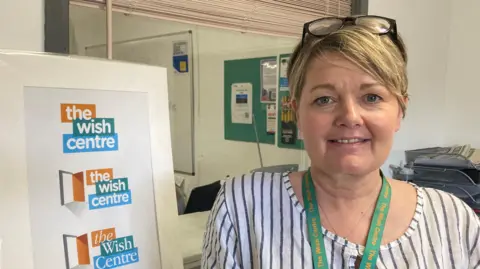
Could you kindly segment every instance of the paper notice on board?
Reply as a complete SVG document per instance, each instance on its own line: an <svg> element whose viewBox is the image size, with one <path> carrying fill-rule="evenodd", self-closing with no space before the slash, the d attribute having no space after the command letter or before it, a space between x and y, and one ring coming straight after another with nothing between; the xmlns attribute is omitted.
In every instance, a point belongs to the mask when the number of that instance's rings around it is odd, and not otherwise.
<svg viewBox="0 0 480 269"><path fill-rule="evenodd" d="M188 73L189 68L188 65L188 42L186 41L177 41L173 43L173 59L172 57L173 65L176 74L181 73Z"/></svg>
<svg viewBox="0 0 480 269"><path fill-rule="evenodd" d="M282 91L289 91L288 84L287 72L289 60L289 57L284 57L280 58L280 67L279 90Z"/></svg>
<svg viewBox="0 0 480 269"><path fill-rule="evenodd" d="M252 119L253 108L252 99L252 83L234 83L231 87L232 92L231 96L231 122L239 124L252 124L253 120Z"/></svg>
<svg viewBox="0 0 480 269"><path fill-rule="evenodd" d="M274 104L269 104L268 103L266 113L267 111L267 121L266 126L267 130L267 134L271 134L272 135L276 133L277 123L277 114L276 105Z"/></svg>
<svg viewBox="0 0 480 269"><path fill-rule="evenodd" d="M261 61L261 99L260 99L262 103L276 103L277 74L277 59L270 59Z"/></svg>

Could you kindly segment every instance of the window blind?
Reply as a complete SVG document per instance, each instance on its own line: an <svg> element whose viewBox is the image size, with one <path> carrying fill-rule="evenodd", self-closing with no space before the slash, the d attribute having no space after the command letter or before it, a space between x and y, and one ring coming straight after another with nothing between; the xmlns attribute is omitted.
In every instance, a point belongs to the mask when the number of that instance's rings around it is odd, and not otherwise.
<svg viewBox="0 0 480 269"><path fill-rule="evenodd" d="M300 37L304 22L327 16L346 16L351 15L351 0L113 0L113 10L129 14L152 17L167 20L194 24L254 33L295 37ZM72 4L101 7L105 5L105 0L71 0Z"/></svg>

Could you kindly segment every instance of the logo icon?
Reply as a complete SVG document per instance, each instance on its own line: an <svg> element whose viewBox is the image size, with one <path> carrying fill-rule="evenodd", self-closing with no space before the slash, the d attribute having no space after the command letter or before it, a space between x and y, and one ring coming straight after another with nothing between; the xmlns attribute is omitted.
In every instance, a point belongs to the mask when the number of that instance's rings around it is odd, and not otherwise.
<svg viewBox="0 0 480 269"><path fill-rule="evenodd" d="M63 152L67 154L74 153L113 151L118 151L118 135L115 131L115 120L112 118L97 118L96 104L61 104L61 123L71 123L73 128L72 133L67 134L63 134Z"/></svg>
<svg viewBox="0 0 480 269"><path fill-rule="evenodd" d="M130 264L139 262L138 248L135 246L134 239L132 235L121 237L117 237L117 233L115 227L96 231L78 236L65 234L63 236L63 241L65 257L66 269L85 269L89 268L98 269L108 269L121 267ZM91 258L93 255L93 261Z"/></svg>
<svg viewBox="0 0 480 269"><path fill-rule="evenodd" d="M103 168L84 171L75 173L62 170L59 171L59 178L61 205L69 208L74 212L87 202L88 204L88 209L91 210L103 209L113 207L127 205L132 203L131 192L129 188L129 181L127 177L118 178L114 178L113 172L113 168Z"/></svg>

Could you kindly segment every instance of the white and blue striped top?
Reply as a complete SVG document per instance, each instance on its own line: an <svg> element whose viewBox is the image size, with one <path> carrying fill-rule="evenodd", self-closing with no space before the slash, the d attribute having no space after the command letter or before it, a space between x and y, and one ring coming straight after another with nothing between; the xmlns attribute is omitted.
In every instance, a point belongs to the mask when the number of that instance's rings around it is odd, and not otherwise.
<svg viewBox="0 0 480 269"><path fill-rule="evenodd" d="M211 212L205 236L202 260L202 269L218 268L271 269L313 268L305 213L294 193L287 174L255 173L226 181L222 186ZM381 247L377 268L404 268L445 269L449 268L468 269L480 269L480 219L459 199L449 194L433 189L417 187L417 206L414 218L405 234L395 241ZM363 247L349 242L322 228L325 238L325 244L330 268L354 268L355 258L363 254Z"/></svg>

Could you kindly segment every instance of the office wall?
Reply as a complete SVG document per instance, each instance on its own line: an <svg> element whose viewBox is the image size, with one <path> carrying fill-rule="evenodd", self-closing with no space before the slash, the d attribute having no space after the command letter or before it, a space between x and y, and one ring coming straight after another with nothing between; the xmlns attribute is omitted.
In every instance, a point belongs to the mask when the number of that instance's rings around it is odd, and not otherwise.
<svg viewBox="0 0 480 269"><path fill-rule="evenodd" d="M21 1L2 1L0 11L0 48L7 49L15 49L33 51L44 51L44 2L37 0L23 0Z"/></svg>
<svg viewBox="0 0 480 269"><path fill-rule="evenodd" d="M448 72L446 78L446 121L448 124L446 140L450 143L470 143L476 147L480 147L480 141L479 137L480 129L480 125L478 121L480 102L480 70L479 66L480 60L480 38L478 24L475 22L480 8L480 2L477 0L466 0L462 1L451 1L451 18L449 28L450 34L448 52Z"/></svg>
<svg viewBox="0 0 480 269"><path fill-rule="evenodd" d="M30 226L29 215L24 213L28 212L28 201L26 192L23 191L24 183L16 181L6 177L0 173L0 241L3 241L0 250L0 267L4 268L8 264L14 260L16 268L27 269L33 268L31 236L28 232L19 237L13 238L9 236L17 230L26 231L30 231ZM43 1L33 0L24 0L20 1L5 1L1 2L0 13L0 49L10 49L34 51L43 51L44 34L43 30L44 20L44 8ZM2 132L4 133L3 122L0 122L0 152L12 145L6 145ZM2 162L0 165L0 171L9 170L3 166L11 164Z"/></svg>
<svg viewBox="0 0 480 269"><path fill-rule="evenodd" d="M476 118L478 111L480 96L480 89L478 79L480 72L478 65L480 61L480 37L475 19L480 8L480 2L475 0L458 1L440 0L417 1L413 0L403 1L387 0L370 0L369 13L396 17L399 22L399 31L404 34L409 48L410 61L409 65L410 85L412 100L404 127L404 132L400 134L391 156L400 156L404 149L434 145L471 144L475 147L480 147L478 136L480 129Z"/></svg>
<svg viewBox="0 0 480 269"><path fill-rule="evenodd" d="M392 151L383 168L384 171L388 171L388 164L397 164L404 159L404 153L405 149L442 145L446 144L445 133L447 128L445 107L446 103L445 94L446 90L447 62L447 57L450 17L450 3L455 1L445 0L426 0L422 1L412 0L369 0L369 13L393 18L397 20L398 30L406 44L409 58L408 67L410 101L408 107L406 116L401 129L397 134Z"/></svg>
<svg viewBox="0 0 480 269"><path fill-rule="evenodd" d="M409 59L408 65L409 85L409 92L411 96L406 118L395 142L394 150L442 144L445 142L443 136L445 125L445 86L447 70L447 56L450 16L450 0L428 0L424 1L410 0L399 1L393 0L369 0L369 13L395 18L398 25L398 30L403 37L407 46Z"/></svg>
<svg viewBox="0 0 480 269"><path fill-rule="evenodd" d="M195 61L194 70L195 74L196 136L196 173L195 177L184 176L188 179L187 189L197 185L206 184L223 178L227 175L234 175L247 172L252 169L260 167L256 144L250 143L228 141L224 140L223 95L223 64L225 60L275 55L290 52L297 41L291 39L235 32L231 31L151 19L115 13L113 17L114 32L113 39L117 41L189 30L193 30ZM105 43L105 29L104 24L105 16L102 11L78 7L71 7L71 18L75 32L76 47L79 54L83 54L86 46ZM261 148L264 166L279 164L294 163L300 163L300 154L299 150L281 149L274 146L261 144Z"/></svg>

